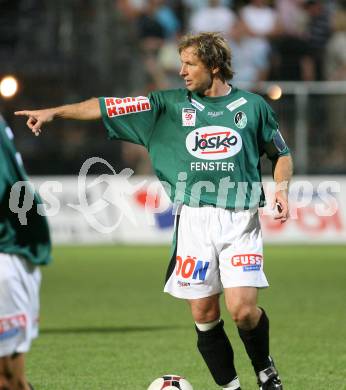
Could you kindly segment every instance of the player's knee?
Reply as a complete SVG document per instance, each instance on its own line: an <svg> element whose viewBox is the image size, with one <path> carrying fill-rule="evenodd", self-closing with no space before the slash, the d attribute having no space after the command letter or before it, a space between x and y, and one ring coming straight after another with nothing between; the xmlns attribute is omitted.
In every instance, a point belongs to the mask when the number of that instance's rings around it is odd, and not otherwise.
<svg viewBox="0 0 346 390"><path fill-rule="evenodd" d="M254 312L254 308L252 306L246 305L242 305L234 308L229 309L230 312L233 320L236 324L238 327L245 328L251 328L253 323L256 312Z"/></svg>
<svg viewBox="0 0 346 390"><path fill-rule="evenodd" d="M220 318L220 313L207 311L209 312L203 312L195 313L193 316L195 322L198 323L207 323L212 322Z"/></svg>
<svg viewBox="0 0 346 390"><path fill-rule="evenodd" d="M193 318L196 323L206 323L214 321L220 318L220 310L218 306L197 306L191 308Z"/></svg>

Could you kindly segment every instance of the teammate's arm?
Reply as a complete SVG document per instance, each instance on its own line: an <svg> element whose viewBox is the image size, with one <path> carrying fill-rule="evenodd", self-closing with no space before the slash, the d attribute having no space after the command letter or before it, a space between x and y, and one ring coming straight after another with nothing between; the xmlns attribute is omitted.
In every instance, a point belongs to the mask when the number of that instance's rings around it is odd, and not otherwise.
<svg viewBox="0 0 346 390"><path fill-rule="evenodd" d="M289 183L293 173L293 163L292 159L290 155L280 156L275 160L273 162L273 176L276 184L275 197L274 201L277 208L277 213L274 218L281 221L282 224L287 220L289 216L288 199L288 191Z"/></svg>
<svg viewBox="0 0 346 390"><path fill-rule="evenodd" d="M98 100L97 98L91 98L91 99L78 103L60 106L52 108L43 109L39 110L30 110L16 111L15 115L28 117L27 126L31 129L33 133L38 134L41 130L43 124L50 122L55 119L59 118L81 120L93 120L101 118L101 112Z"/></svg>

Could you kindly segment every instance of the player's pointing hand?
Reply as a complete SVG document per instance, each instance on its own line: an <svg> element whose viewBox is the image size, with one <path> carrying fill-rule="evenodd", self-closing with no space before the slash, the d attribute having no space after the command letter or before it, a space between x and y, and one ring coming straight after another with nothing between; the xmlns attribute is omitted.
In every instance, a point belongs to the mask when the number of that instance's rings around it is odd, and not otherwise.
<svg viewBox="0 0 346 390"><path fill-rule="evenodd" d="M47 123L53 120L55 112L51 109L42 109L44 110L40 110L28 111L30 110L17 111L16 110L15 115L20 116L24 116L28 117L28 119L26 123L29 128L36 136L40 134L41 130L43 124Z"/></svg>

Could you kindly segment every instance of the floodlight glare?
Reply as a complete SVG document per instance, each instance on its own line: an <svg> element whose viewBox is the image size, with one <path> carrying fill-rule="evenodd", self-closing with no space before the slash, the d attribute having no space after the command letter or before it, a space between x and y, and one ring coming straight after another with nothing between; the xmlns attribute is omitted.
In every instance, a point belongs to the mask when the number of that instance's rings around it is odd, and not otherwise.
<svg viewBox="0 0 346 390"><path fill-rule="evenodd" d="M277 100L281 98L282 94L282 90L280 86L278 85L273 85L269 87L267 93L270 99L275 100Z"/></svg>
<svg viewBox="0 0 346 390"><path fill-rule="evenodd" d="M0 82L0 95L6 98L10 98L14 96L17 93L18 89L18 83L17 79L13 76L9 75L2 78Z"/></svg>

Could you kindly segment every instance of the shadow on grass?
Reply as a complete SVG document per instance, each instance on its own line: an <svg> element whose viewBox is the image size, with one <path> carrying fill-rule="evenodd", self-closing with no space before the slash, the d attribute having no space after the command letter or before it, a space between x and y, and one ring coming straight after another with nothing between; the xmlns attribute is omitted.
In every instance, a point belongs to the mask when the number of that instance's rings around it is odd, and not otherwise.
<svg viewBox="0 0 346 390"><path fill-rule="evenodd" d="M103 333L125 333L144 332L161 331L165 331L181 329L186 329L190 326L172 325L162 325L160 326L139 326L107 327L98 326L92 327L80 327L58 328L44 328L40 329L40 334L44 335L57 334L80 334Z"/></svg>

